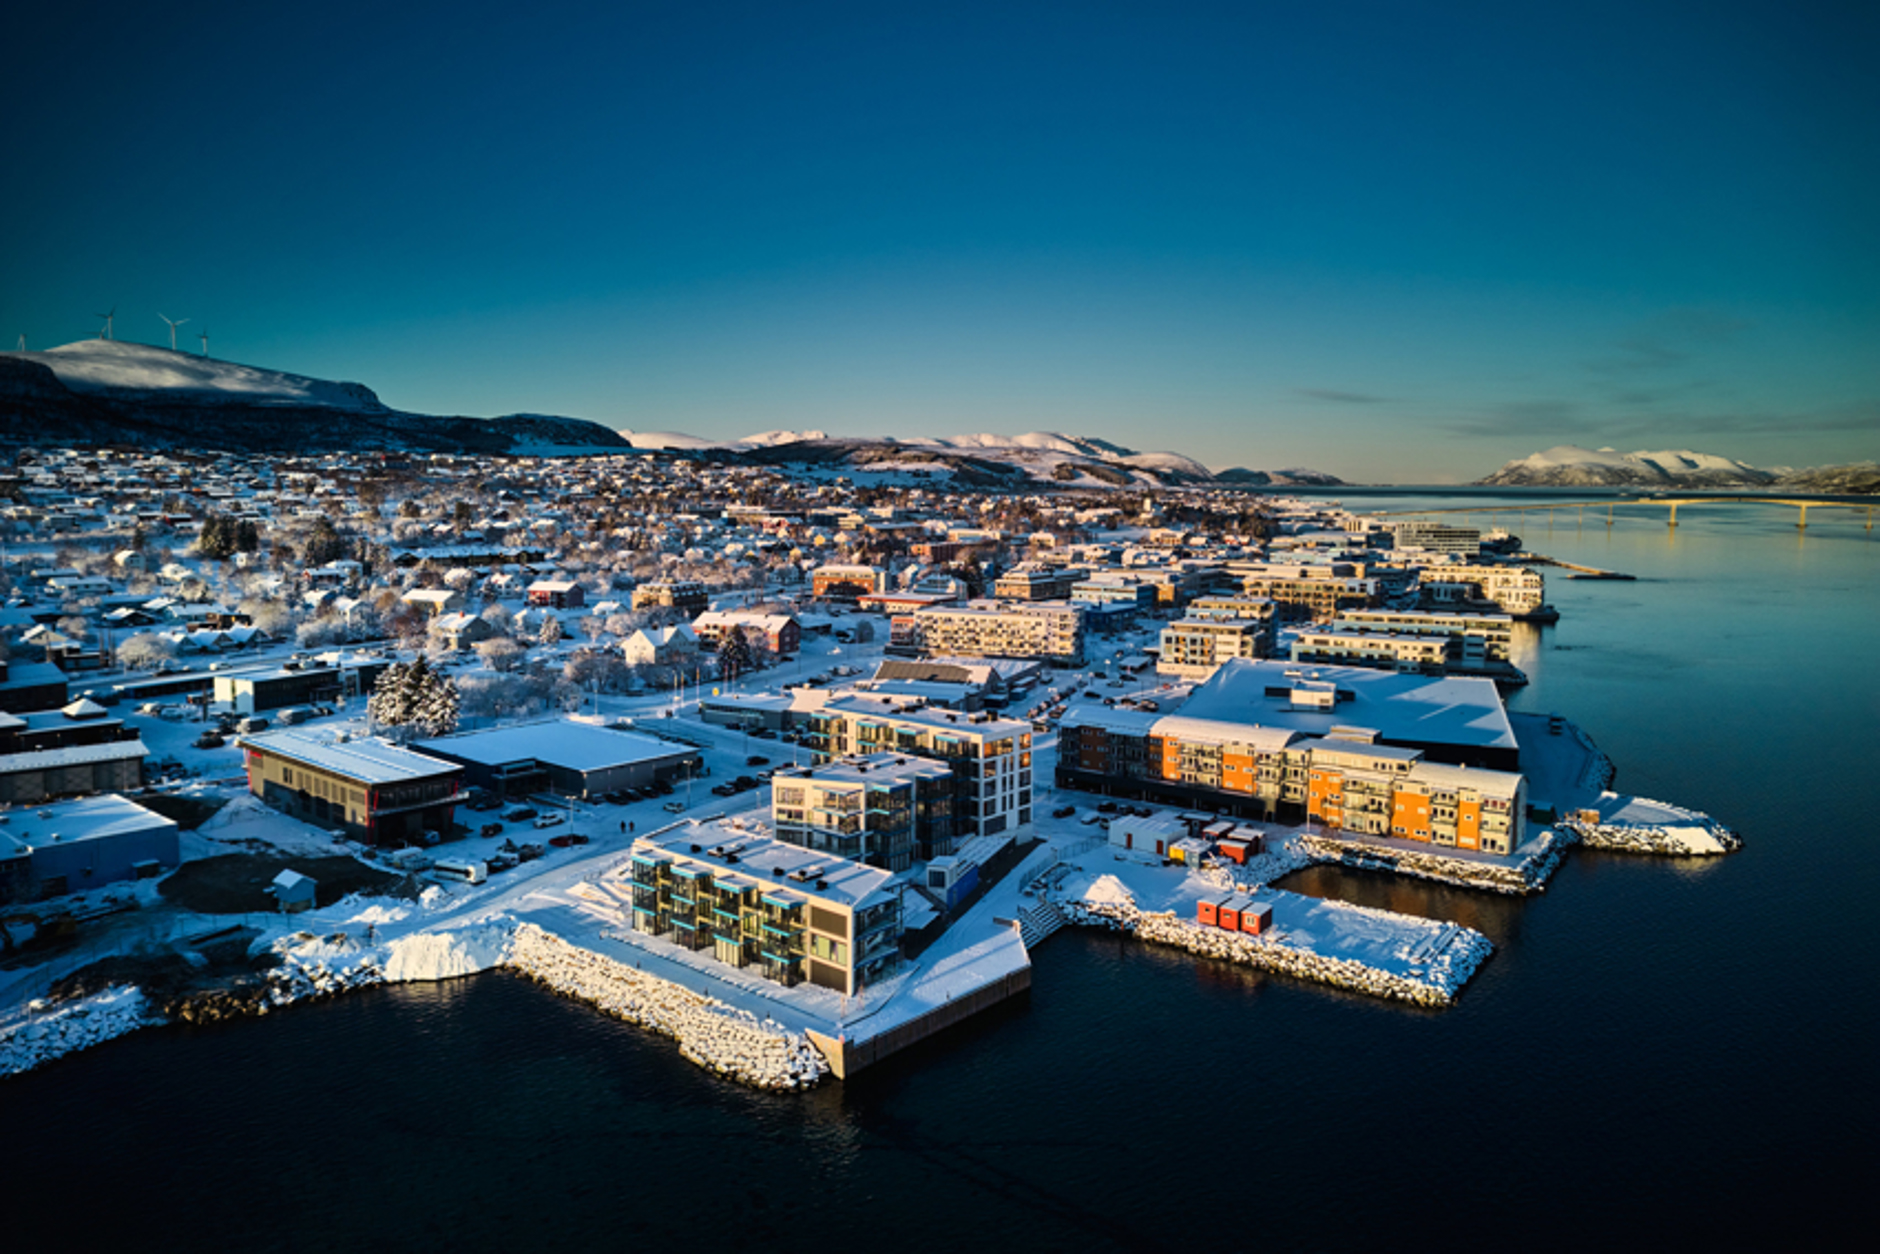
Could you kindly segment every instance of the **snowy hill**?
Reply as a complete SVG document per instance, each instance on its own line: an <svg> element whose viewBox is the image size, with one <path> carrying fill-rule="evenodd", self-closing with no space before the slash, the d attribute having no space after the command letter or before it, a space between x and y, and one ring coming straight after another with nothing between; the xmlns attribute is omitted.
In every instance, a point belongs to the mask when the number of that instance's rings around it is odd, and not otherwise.
<svg viewBox="0 0 1880 1254"><path fill-rule="evenodd" d="M1498 486L1588 486L1621 485L1710 487L1763 485L1774 481L1778 475L1729 458L1687 450L1638 452L1622 454L1610 448L1591 450L1572 445L1560 445L1511 462L1477 483Z"/></svg>
<svg viewBox="0 0 1880 1254"><path fill-rule="evenodd" d="M326 381L143 344L121 341L87 340L40 352L17 353L13 357L45 364L66 387L80 394L145 395L173 402L213 403L229 401L253 405L320 406L357 412L384 413L387 409L373 392L362 384Z"/></svg>
<svg viewBox="0 0 1880 1254"><path fill-rule="evenodd" d="M531 414L493 419L433 416L391 410L363 384L328 381L135 343L91 339L42 352L0 353L0 443L21 444L46 440L241 451L347 452L380 451L517 453L534 452L576 453L626 449L628 445L605 426L579 419Z"/></svg>

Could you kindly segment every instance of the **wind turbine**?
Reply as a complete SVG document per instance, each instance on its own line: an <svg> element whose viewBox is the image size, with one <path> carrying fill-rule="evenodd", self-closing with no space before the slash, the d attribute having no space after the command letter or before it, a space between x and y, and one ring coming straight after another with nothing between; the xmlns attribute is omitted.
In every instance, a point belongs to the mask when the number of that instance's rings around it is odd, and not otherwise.
<svg viewBox="0 0 1880 1254"><path fill-rule="evenodd" d="M205 328L198 336L202 346L201 355L206 358L208 355L208 336Z"/></svg>
<svg viewBox="0 0 1880 1254"><path fill-rule="evenodd" d="M176 351L176 327L187 323L191 319L172 320L159 313L158 317L169 325L172 351Z"/></svg>
<svg viewBox="0 0 1880 1254"><path fill-rule="evenodd" d="M21 352L25 352L27 347L27 337L25 333L20 333L18 341L18 347L17 351Z"/></svg>
<svg viewBox="0 0 1880 1254"><path fill-rule="evenodd" d="M113 339L113 324L115 309L115 304L110 311L102 315L97 315L106 321L100 338L107 340Z"/></svg>

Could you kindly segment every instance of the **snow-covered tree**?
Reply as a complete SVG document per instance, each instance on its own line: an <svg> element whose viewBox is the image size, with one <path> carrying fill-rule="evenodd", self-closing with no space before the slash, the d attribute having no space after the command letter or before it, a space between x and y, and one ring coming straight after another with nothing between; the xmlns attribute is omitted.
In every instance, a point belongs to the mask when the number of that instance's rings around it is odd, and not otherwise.
<svg viewBox="0 0 1880 1254"><path fill-rule="evenodd" d="M151 669L176 658L177 650L173 642L161 636L150 633L139 633L128 638L116 647L116 657L120 666L133 670Z"/></svg>
<svg viewBox="0 0 1880 1254"><path fill-rule="evenodd" d="M526 651L527 647L505 636L479 642L472 647L485 666L496 672L508 672L516 669Z"/></svg>
<svg viewBox="0 0 1880 1254"><path fill-rule="evenodd" d="M409 663L395 663L380 676L368 701L368 716L372 723L390 729L397 735L408 737L414 733L430 736L442 735L455 730L458 722L460 699L455 682L431 668L426 658L422 654Z"/></svg>
<svg viewBox="0 0 1880 1254"><path fill-rule="evenodd" d="M740 674L751 669L754 661L750 645L741 626L735 626L724 632L720 640L717 653L721 676L727 680L735 679Z"/></svg>
<svg viewBox="0 0 1880 1254"><path fill-rule="evenodd" d="M544 620L540 628L539 641L545 645L552 645L561 641L565 635L560 619L550 614Z"/></svg>

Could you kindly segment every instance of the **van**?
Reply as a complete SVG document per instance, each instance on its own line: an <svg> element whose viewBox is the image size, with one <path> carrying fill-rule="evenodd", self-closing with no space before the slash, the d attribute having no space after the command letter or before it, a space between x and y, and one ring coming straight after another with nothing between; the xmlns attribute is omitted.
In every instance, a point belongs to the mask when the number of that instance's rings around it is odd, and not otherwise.
<svg viewBox="0 0 1880 1254"><path fill-rule="evenodd" d="M478 861L439 860L432 865L431 872L435 877L471 884L484 883L489 875L486 863Z"/></svg>

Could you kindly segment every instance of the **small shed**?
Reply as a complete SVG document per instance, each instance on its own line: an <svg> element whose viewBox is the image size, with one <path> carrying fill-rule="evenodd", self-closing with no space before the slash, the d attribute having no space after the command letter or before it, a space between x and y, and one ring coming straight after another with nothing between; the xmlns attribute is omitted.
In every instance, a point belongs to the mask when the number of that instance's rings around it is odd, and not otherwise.
<svg viewBox="0 0 1880 1254"><path fill-rule="evenodd" d="M1203 837L1187 837L1178 840L1168 847L1167 853L1171 860L1178 864L1188 866L1199 866L1202 858L1213 851L1213 842Z"/></svg>
<svg viewBox="0 0 1880 1254"><path fill-rule="evenodd" d="M284 869L271 883L266 891L274 896L281 911L285 913L304 911L314 906L317 887L317 882L310 877L289 869Z"/></svg>
<svg viewBox="0 0 1880 1254"><path fill-rule="evenodd" d="M1249 901L1242 904L1239 913L1239 930L1244 934L1261 935L1272 928L1272 907L1269 902Z"/></svg>
<svg viewBox="0 0 1880 1254"><path fill-rule="evenodd" d="M1219 904L1217 908L1217 924L1224 930L1239 931L1242 910L1251 904L1249 899L1243 895L1233 897Z"/></svg>
<svg viewBox="0 0 1880 1254"><path fill-rule="evenodd" d="M1197 902L1197 922L1204 926L1220 926L1220 909L1225 904L1227 899L1203 899Z"/></svg>

